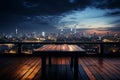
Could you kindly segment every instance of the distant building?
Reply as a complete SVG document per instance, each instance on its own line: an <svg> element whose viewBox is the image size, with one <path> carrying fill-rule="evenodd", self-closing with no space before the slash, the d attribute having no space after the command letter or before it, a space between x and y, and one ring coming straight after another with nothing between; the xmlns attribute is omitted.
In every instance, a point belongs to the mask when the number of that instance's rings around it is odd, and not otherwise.
<svg viewBox="0 0 120 80"><path fill-rule="evenodd" d="M60 32L60 34L63 34L63 29L61 29Z"/></svg>
<svg viewBox="0 0 120 80"><path fill-rule="evenodd" d="M100 35L99 38L100 42L102 39L102 37Z"/></svg>
<svg viewBox="0 0 120 80"><path fill-rule="evenodd" d="M95 31L93 34L93 37L96 37L97 35Z"/></svg>
<svg viewBox="0 0 120 80"><path fill-rule="evenodd" d="M73 30L71 27L70 31L72 32Z"/></svg>
<svg viewBox="0 0 120 80"><path fill-rule="evenodd" d="M87 36L85 32L82 32L82 35L80 36L85 37Z"/></svg>
<svg viewBox="0 0 120 80"><path fill-rule="evenodd" d="M45 37L45 32L42 32L42 36Z"/></svg>
<svg viewBox="0 0 120 80"><path fill-rule="evenodd" d="M37 36L36 32L33 32L33 37L36 38Z"/></svg>
<svg viewBox="0 0 120 80"><path fill-rule="evenodd" d="M77 33L76 26L75 24L74 33L75 35Z"/></svg>
<svg viewBox="0 0 120 80"><path fill-rule="evenodd" d="M75 35L77 32L75 28L74 33Z"/></svg>
<svg viewBox="0 0 120 80"><path fill-rule="evenodd" d="M16 36L18 33L18 29L16 27Z"/></svg>
<svg viewBox="0 0 120 80"><path fill-rule="evenodd" d="M106 36L109 37L110 36L110 32L107 32Z"/></svg>

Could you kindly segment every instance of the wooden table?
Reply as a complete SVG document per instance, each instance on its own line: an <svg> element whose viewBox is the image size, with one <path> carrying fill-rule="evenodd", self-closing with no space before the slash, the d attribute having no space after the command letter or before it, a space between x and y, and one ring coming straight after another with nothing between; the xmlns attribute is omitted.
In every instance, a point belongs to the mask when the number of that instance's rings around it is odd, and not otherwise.
<svg viewBox="0 0 120 80"><path fill-rule="evenodd" d="M71 67L74 67L74 79L77 80L78 78L78 56L80 56L80 55L85 53L85 50L76 45L72 45L62 44L57 45L59 44L50 44L48 45L49 44L45 45L39 48L35 49L34 48L34 53L41 56L42 60L42 77L45 78L46 76L45 77L46 73L46 58L49 57L49 66L51 66L51 57L71 57Z"/></svg>

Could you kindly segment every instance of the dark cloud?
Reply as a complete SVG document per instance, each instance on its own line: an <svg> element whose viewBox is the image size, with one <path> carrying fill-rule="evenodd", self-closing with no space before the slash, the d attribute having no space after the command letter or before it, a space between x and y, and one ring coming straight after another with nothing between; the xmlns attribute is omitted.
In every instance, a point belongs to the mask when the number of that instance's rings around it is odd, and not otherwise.
<svg viewBox="0 0 120 80"><path fill-rule="evenodd" d="M98 8L106 8L111 9L120 8L120 4L119 6L120 2L120 0L92 0L93 2L93 4L92 5Z"/></svg>
<svg viewBox="0 0 120 80"><path fill-rule="evenodd" d="M40 14L45 14L43 15L48 14L57 14L63 12L67 10L70 10L71 8L75 8L73 7L77 5L73 5L69 4L69 1L67 0L4 0L4 1L2 0L0 6L2 8L0 8L2 12L9 12L19 14L29 15Z"/></svg>
<svg viewBox="0 0 120 80"><path fill-rule="evenodd" d="M104 28L100 27L98 28L97 28L94 30L101 31L108 31L108 28Z"/></svg>
<svg viewBox="0 0 120 80"><path fill-rule="evenodd" d="M105 6L112 9L116 8L120 8L120 0L108 0L108 4Z"/></svg>
<svg viewBox="0 0 120 80"><path fill-rule="evenodd" d="M115 16L120 15L120 9L119 11L111 12L107 13L108 16Z"/></svg>
<svg viewBox="0 0 120 80"><path fill-rule="evenodd" d="M117 24L120 24L120 19L118 20L113 21L110 23L108 24L116 24L116 26L120 26L120 25Z"/></svg>
<svg viewBox="0 0 120 80"><path fill-rule="evenodd" d="M59 17L55 17L62 15L62 17L64 17L63 13L67 13L67 15L69 11L76 10L83 10L88 7L95 7L103 9L120 9L120 0L0 0L0 26L1 30L6 28L9 27L15 28L18 25L25 27L26 30L29 29L32 31L35 26L38 30L44 28L49 31L50 28L54 28L54 24L59 20ZM119 15L120 13L120 11L115 11L117 12L111 12L106 15L112 16L115 15ZM61 23L64 24L71 24L66 22L65 22ZM74 20L75 18L73 16L73 21L71 23L75 21ZM114 23L116 23L115 21ZM118 24L117 26L119 26ZM51 16L48 16L49 15Z"/></svg>
<svg viewBox="0 0 120 80"><path fill-rule="evenodd" d="M96 30L101 31L109 31L116 32L120 32L120 24L113 27L109 27L103 28L102 27L100 28L96 28Z"/></svg>
<svg viewBox="0 0 120 80"><path fill-rule="evenodd" d="M94 28L88 28L85 30L92 30L103 31L107 31L116 32L120 32L120 23L118 26L110 27L102 28L104 27Z"/></svg>
<svg viewBox="0 0 120 80"><path fill-rule="evenodd" d="M120 32L120 23L118 26L109 28L107 30L111 31L115 31L118 32L116 31Z"/></svg>
<svg viewBox="0 0 120 80"><path fill-rule="evenodd" d="M116 8L120 8L120 0L0 0L0 11L3 12L9 12L17 14L30 15L39 15L37 14L41 15L40 14L44 15L47 14L54 15L62 13L68 11L77 9L81 9L81 10L87 7L92 7L105 8L109 8L111 9Z"/></svg>

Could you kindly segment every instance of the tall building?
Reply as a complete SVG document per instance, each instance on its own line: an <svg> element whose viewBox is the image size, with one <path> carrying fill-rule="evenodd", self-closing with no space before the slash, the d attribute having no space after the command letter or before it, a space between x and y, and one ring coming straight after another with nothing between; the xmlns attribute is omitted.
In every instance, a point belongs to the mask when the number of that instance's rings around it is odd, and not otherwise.
<svg viewBox="0 0 120 80"><path fill-rule="evenodd" d="M107 32L106 35L108 38L110 36L110 32Z"/></svg>
<svg viewBox="0 0 120 80"><path fill-rule="evenodd" d="M16 36L18 34L18 30L16 26Z"/></svg>
<svg viewBox="0 0 120 80"><path fill-rule="evenodd" d="M96 37L97 35L95 31L93 34L93 37Z"/></svg>
<svg viewBox="0 0 120 80"><path fill-rule="evenodd" d="M75 35L77 32L76 28L77 24L76 23L74 30Z"/></svg>
<svg viewBox="0 0 120 80"><path fill-rule="evenodd" d="M70 31L72 32L73 31L72 27Z"/></svg>
<svg viewBox="0 0 120 80"><path fill-rule="evenodd" d="M87 36L85 32L82 32L82 35L80 36L85 37Z"/></svg>
<svg viewBox="0 0 120 80"><path fill-rule="evenodd" d="M37 36L36 32L34 32L32 33L34 38L38 37Z"/></svg>
<svg viewBox="0 0 120 80"><path fill-rule="evenodd" d="M60 34L63 34L63 29L61 29L60 32Z"/></svg>
<svg viewBox="0 0 120 80"><path fill-rule="evenodd" d="M42 32L42 36L45 37L45 32Z"/></svg>
<svg viewBox="0 0 120 80"><path fill-rule="evenodd" d="M77 32L75 27L74 33L76 34Z"/></svg>
<svg viewBox="0 0 120 80"><path fill-rule="evenodd" d="M63 31L63 29L60 30Z"/></svg>

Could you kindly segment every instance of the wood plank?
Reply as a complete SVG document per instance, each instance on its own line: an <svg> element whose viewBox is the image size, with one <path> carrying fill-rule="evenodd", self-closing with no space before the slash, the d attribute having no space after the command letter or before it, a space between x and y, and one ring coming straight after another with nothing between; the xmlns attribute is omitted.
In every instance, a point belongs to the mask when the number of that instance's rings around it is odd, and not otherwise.
<svg viewBox="0 0 120 80"><path fill-rule="evenodd" d="M82 66L80 64L78 68L79 68L79 76L80 76L82 80L89 80L89 78L85 72Z"/></svg>
<svg viewBox="0 0 120 80"><path fill-rule="evenodd" d="M26 80L24 79L33 80L41 80L41 68L40 63L41 65L40 57L7 57L9 58L5 57L7 58L0 58L0 65L0 75L2 79L7 80L11 80L9 79L15 80L19 80L21 79ZM79 74L80 78L79 79L85 80L89 79L85 76L88 76L90 80L100 80L102 79L107 80L105 79L114 80L119 80L120 78L119 73L120 75L120 68L119 70L120 64L119 62L120 60L119 58L103 58L103 60L96 57L80 57L79 60ZM55 63L51 68L47 67L48 74L49 72L48 79L46 80L53 80L55 76L55 79L58 80L73 80L73 72L69 65L70 64L69 59L70 58L63 57L61 58L53 58L52 62ZM24 67L28 65L30 67L28 68ZM3 62L1 61L6 62L4 63L2 63ZM23 70L27 69L26 70L26 71Z"/></svg>
<svg viewBox="0 0 120 80"><path fill-rule="evenodd" d="M30 68L21 79L22 80L32 79L30 77L30 76L34 77L35 74L32 74L33 72L36 73L35 68L37 68L37 66L40 66L40 59L37 59L31 66ZM38 71L38 70L37 69L37 71Z"/></svg>
<svg viewBox="0 0 120 80"><path fill-rule="evenodd" d="M69 58L65 58L66 70L66 74L69 74L67 75L66 76L66 80L73 80L73 72L71 68L70 69L70 65Z"/></svg>
<svg viewBox="0 0 120 80"><path fill-rule="evenodd" d="M119 74L120 74L120 71L118 69L116 69L115 65L112 63L112 61L111 62L108 61L108 62L104 62L104 64L107 68L108 71L109 71L109 73L111 73L111 76L110 77L114 79L119 79ZM108 62L109 62L109 63Z"/></svg>
<svg viewBox="0 0 120 80"><path fill-rule="evenodd" d="M113 78L114 79L114 78L117 79L117 77L116 74L119 74L114 72L116 72L116 69L113 68L113 66L112 65L107 65L105 62L101 64L100 63L98 59L98 62L99 64L98 64L98 67L101 67L102 64L102 68L98 68L104 72L104 75L106 75L107 78L112 79ZM96 62L97 62L97 59ZM111 64L111 63L108 63ZM99 58L98 58L99 59ZM101 60L101 59L100 60ZM95 61L95 60L94 60ZM96 64L97 64L97 63ZM114 69L114 70L113 70ZM103 75L103 74L102 75Z"/></svg>
<svg viewBox="0 0 120 80"><path fill-rule="evenodd" d="M98 80L103 80L103 77L100 75L99 74L96 70L94 66L95 65L90 64L93 62L89 61L90 60L85 57L85 59L83 59L83 61L92 73L96 78ZM90 62L90 63L89 64L89 62Z"/></svg>
<svg viewBox="0 0 120 80"><path fill-rule="evenodd" d="M17 71L17 69L19 69L20 65L21 62L26 63L26 61L22 57L23 61L20 58L18 59L16 58L15 62L17 61L17 63L14 64L11 66L6 68L8 68L7 71L4 71L4 72L8 73L8 74L4 74L2 75L2 78L4 78L5 80L7 80L7 77L8 79L12 78L14 76L15 76L14 73ZM9 74L13 74L13 75L9 75ZM18 63L18 62L20 62ZM9 60L8 60L9 61ZM19 61L20 60L20 61ZM13 61L14 62L14 61Z"/></svg>
<svg viewBox="0 0 120 80"><path fill-rule="evenodd" d="M96 58L93 58L93 59L89 58L89 61L93 62L93 64L95 64L94 68L95 68L95 70L99 73L99 75L101 75L103 79L105 79L105 80L109 80L110 78L109 77L110 74L107 72L106 68L108 68L106 66L104 68L103 63L101 62L101 59L99 60L99 58L97 59ZM99 62L100 61L100 62ZM108 74L107 74L108 73Z"/></svg>
<svg viewBox="0 0 120 80"><path fill-rule="evenodd" d="M40 69L41 71L41 65L40 67L41 64L42 63L38 64L37 66L33 71L27 78L29 80L35 79L33 78L36 76L39 71ZM41 76L41 75L40 74L40 76Z"/></svg>
<svg viewBox="0 0 120 80"><path fill-rule="evenodd" d="M83 67L90 80L96 80L96 79L92 73L83 61L84 58L81 59L80 57L79 61L80 63Z"/></svg>
<svg viewBox="0 0 120 80"><path fill-rule="evenodd" d="M13 77L17 80L23 77L27 72L28 70L29 72L29 69L33 66L34 66L35 63L33 62L36 62L34 57L31 58L30 57L28 61L27 59L25 64L21 64L21 66L15 71L17 72L13 74L15 74L15 77Z"/></svg>

